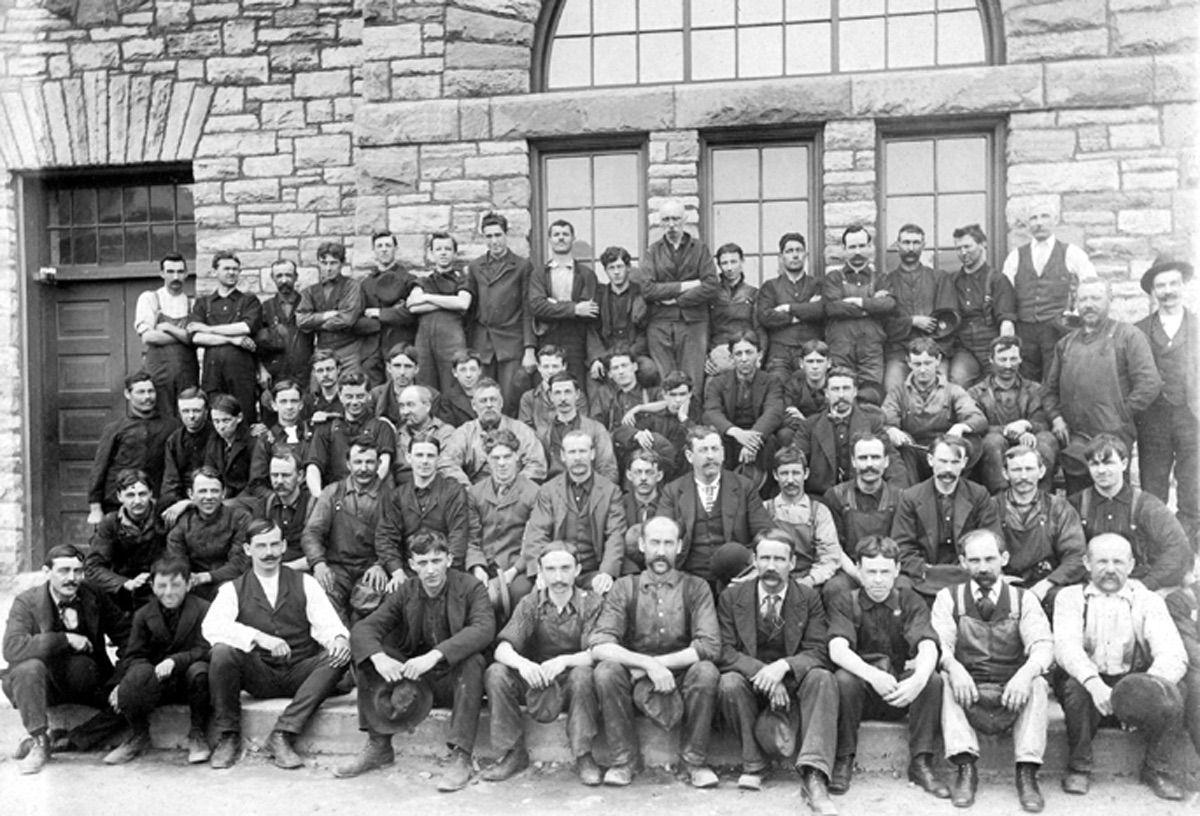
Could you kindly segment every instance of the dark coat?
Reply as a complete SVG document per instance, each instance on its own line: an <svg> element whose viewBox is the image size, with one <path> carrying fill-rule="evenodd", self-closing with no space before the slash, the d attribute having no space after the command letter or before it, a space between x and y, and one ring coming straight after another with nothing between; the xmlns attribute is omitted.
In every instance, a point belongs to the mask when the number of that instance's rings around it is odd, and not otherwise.
<svg viewBox="0 0 1200 816"><path fill-rule="evenodd" d="M827 651L827 622L819 591L790 580L781 610L786 659L798 685L812 668L828 668ZM719 664L720 670L738 672L749 680L766 665L757 655L758 638L757 619L758 612L757 581L747 581L731 586L722 593L717 607L722 646Z"/></svg>
<svg viewBox="0 0 1200 816"><path fill-rule="evenodd" d="M483 362L521 360L526 349L535 346L531 311L528 307L529 281L533 268L529 260L509 250L503 256L497 259L486 253L468 263L467 272L473 298L472 309L474 320L470 321L470 347L482 357Z"/></svg>
<svg viewBox="0 0 1200 816"><path fill-rule="evenodd" d="M783 387L777 378L761 370L755 370L751 384L751 399L754 413L757 418L750 430L757 431L765 436L775 432L783 422L784 412ZM730 370L710 378L705 387L703 422L714 427L723 438L734 424L731 418L735 415L737 394L736 371Z"/></svg>
<svg viewBox="0 0 1200 816"><path fill-rule="evenodd" d="M924 580L927 565L936 563L938 522L938 506L933 479L929 479L903 491L893 520L892 537L900 547L902 572L918 580ZM953 536L956 547L963 533L982 528L990 529L998 535L1003 536L997 510L986 489L960 477L954 496Z"/></svg>
<svg viewBox="0 0 1200 816"><path fill-rule="evenodd" d="M13 600L4 633L2 654L9 667L33 659L49 662L72 654L65 631L60 625L58 612L50 594L49 584L43 584L24 591ZM90 654L99 667L102 682L110 676L113 669L105 645L106 636L116 644L119 656L123 657L130 630L128 619L107 594L83 583L78 590L80 629L89 633L92 647Z"/></svg>
<svg viewBox="0 0 1200 816"><path fill-rule="evenodd" d="M807 493L821 496L840 481L838 476L834 424L826 410L816 415L808 417L801 425L792 442L807 455L809 471L805 487ZM874 406L858 404L851 410L849 424L849 437L851 441L859 434L873 434L885 439L883 433L886 422L882 410ZM890 485L901 488L908 487L909 475L901 457L889 442L885 443L889 459L889 466L884 475ZM846 479L853 478L853 474L847 474Z"/></svg>
<svg viewBox="0 0 1200 816"><path fill-rule="evenodd" d="M168 628L162 605L156 597L152 599L134 614L127 648L116 669L114 682L119 682L129 668L137 662L144 662L155 665L169 658L175 662L174 673L181 676L192 663L207 660L211 649L201 632L201 625L210 604L192 594L187 594L180 609L180 617L173 633Z"/></svg>
<svg viewBox="0 0 1200 816"><path fill-rule="evenodd" d="M724 539L748 546L755 535L773 526L751 480L729 471L722 471L719 497ZM659 505L659 514L675 520L681 530L682 549L676 560L676 564L685 564L692 544L692 527L700 502L693 473L689 472L664 487Z"/></svg>

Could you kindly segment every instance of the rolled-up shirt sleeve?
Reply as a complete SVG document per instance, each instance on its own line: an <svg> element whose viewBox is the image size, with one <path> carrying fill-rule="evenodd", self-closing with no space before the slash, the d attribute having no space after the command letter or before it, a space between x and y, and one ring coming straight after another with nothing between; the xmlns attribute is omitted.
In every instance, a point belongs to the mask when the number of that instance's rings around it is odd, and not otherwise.
<svg viewBox="0 0 1200 816"><path fill-rule="evenodd" d="M716 661L720 655L721 647L719 624L711 591L706 583L701 580L687 581L684 587L685 599L691 614L692 639L689 646L694 649L701 660Z"/></svg>

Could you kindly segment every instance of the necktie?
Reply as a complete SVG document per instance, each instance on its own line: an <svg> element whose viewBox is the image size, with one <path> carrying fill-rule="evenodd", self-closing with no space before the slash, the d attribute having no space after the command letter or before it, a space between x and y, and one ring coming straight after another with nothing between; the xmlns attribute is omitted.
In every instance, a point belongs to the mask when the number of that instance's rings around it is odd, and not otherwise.
<svg viewBox="0 0 1200 816"><path fill-rule="evenodd" d="M996 604L991 598L990 593L981 593L980 597L977 604L977 608L983 621L990 621L995 611Z"/></svg>
<svg viewBox="0 0 1200 816"><path fill-rule="evenodd" d="M766 611L765 620L772 629L777 629L782 627L783 623L779 610L780 602L780 597L775 594L769 594L766 599Z"/></svg>
<svg viewBox="0 0 1200 816"><path fill-rule="evenodd" d="M703 490L702 501L706 513L711 513L715 503L717 490L715 485L705 485Z"/></svg>

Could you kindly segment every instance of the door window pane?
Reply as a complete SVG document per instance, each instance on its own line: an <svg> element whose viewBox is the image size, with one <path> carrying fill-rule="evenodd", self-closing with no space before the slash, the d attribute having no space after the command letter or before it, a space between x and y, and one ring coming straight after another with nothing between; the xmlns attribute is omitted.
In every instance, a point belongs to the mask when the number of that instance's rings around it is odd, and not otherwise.
<svg viewBox="0 0 1200 816"><path fill-rule="evenodd" d="M579 258L595 264L605 248L614 245L624 246L635 259L640 255L644 217L642 206L643 192L640 154L636 149L563 154L550 153L542 157L542 200L547 203L543 216L546 227L557 219L567 220L574 226L576 238L575 253Z"/></svg>

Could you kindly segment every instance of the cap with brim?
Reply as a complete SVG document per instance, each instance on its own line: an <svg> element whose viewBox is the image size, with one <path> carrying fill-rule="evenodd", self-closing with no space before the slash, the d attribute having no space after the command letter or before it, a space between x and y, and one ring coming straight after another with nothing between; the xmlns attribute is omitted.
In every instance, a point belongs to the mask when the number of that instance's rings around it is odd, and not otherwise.
<svg viewBox="0 0 1200 816"><path fill-rule="evenodd" d="M1113 688L1111 699L1114 714L1126 725L1152 733L1162 732L1183 718L1183 698L1177 686L1160 677L1144 673L1128 674L1117 682Z"/></svg>
<svg viewBox="0 0 1200 816"><path fill-rule="evenodd" d="M968 721L978 734L997 735L1010 731L1019 716L1019 710L1010 710L1002 704L1003 690L1002 684L984 682L977 684L978 699L964 711Z"/></svg>
<svg viewBox="0 0 1200 816"><path fill-rule="evenodd" d="M682 720L684 709L682 697L678 688L666 693L654 692L653 682L644 676L635 683L633 691L633 700L636 707L647 717L665 730L671 730Z"/></svg>
<svg viewBox="0 0 1200 816"><path fill-rule="evenodd" d="M799 707L793 703L786 711L767 708L760 712L755 722L754 731L756 740L765 753L783 757L789 757L796 752L796 738L800 723Z"/></svg>
<svg viewBox="0 0 1200 816"><path fill-rule="evenodd" d="M737 542L729 542L720 546L714 551L710 565L710 573L714 581L724 585L747 573L753 566L753 555L748 548Z"/></svg>
<svg viewBox="0 0 1200 816"><path fill-rule="evenodd" d="M1173 271L1179 271L1185 283L1193 277L1194 271L1193 265L1185 261L1178 259L1167 253L1159 255L1142 276L1140 284L1142 289L1147 293L1151 293L1155 277L1162 272Z"/></svg>
<svg viewBox="0 0 1200 816"><path fill-rule="evenodd" d="M938 324L932 333L932 337L937 340L945 339L952 335L956 331L959 326L961 318L957 311L952 309L938 309L933 311L930 316Z"/></svg>
<svg viewBox="0 0 1200 816"><path fill-rule="evenodd" d="M544 723L554 722L563 711L565 702L563 689L560 683L553 682L546 686L541 688L530 687L526 694L526 705L529 716L537 722Z"/></svg>
<svg viewBox="0 0 1200 816"><path fill-rule="evenodd" d="M428 685L419 681L403 679L394 683L387 683L380 680L359 691L363 713L369 728L376 733L391 734L413 729L427 717L432 708L433 700L432 692Z"/></svg>

